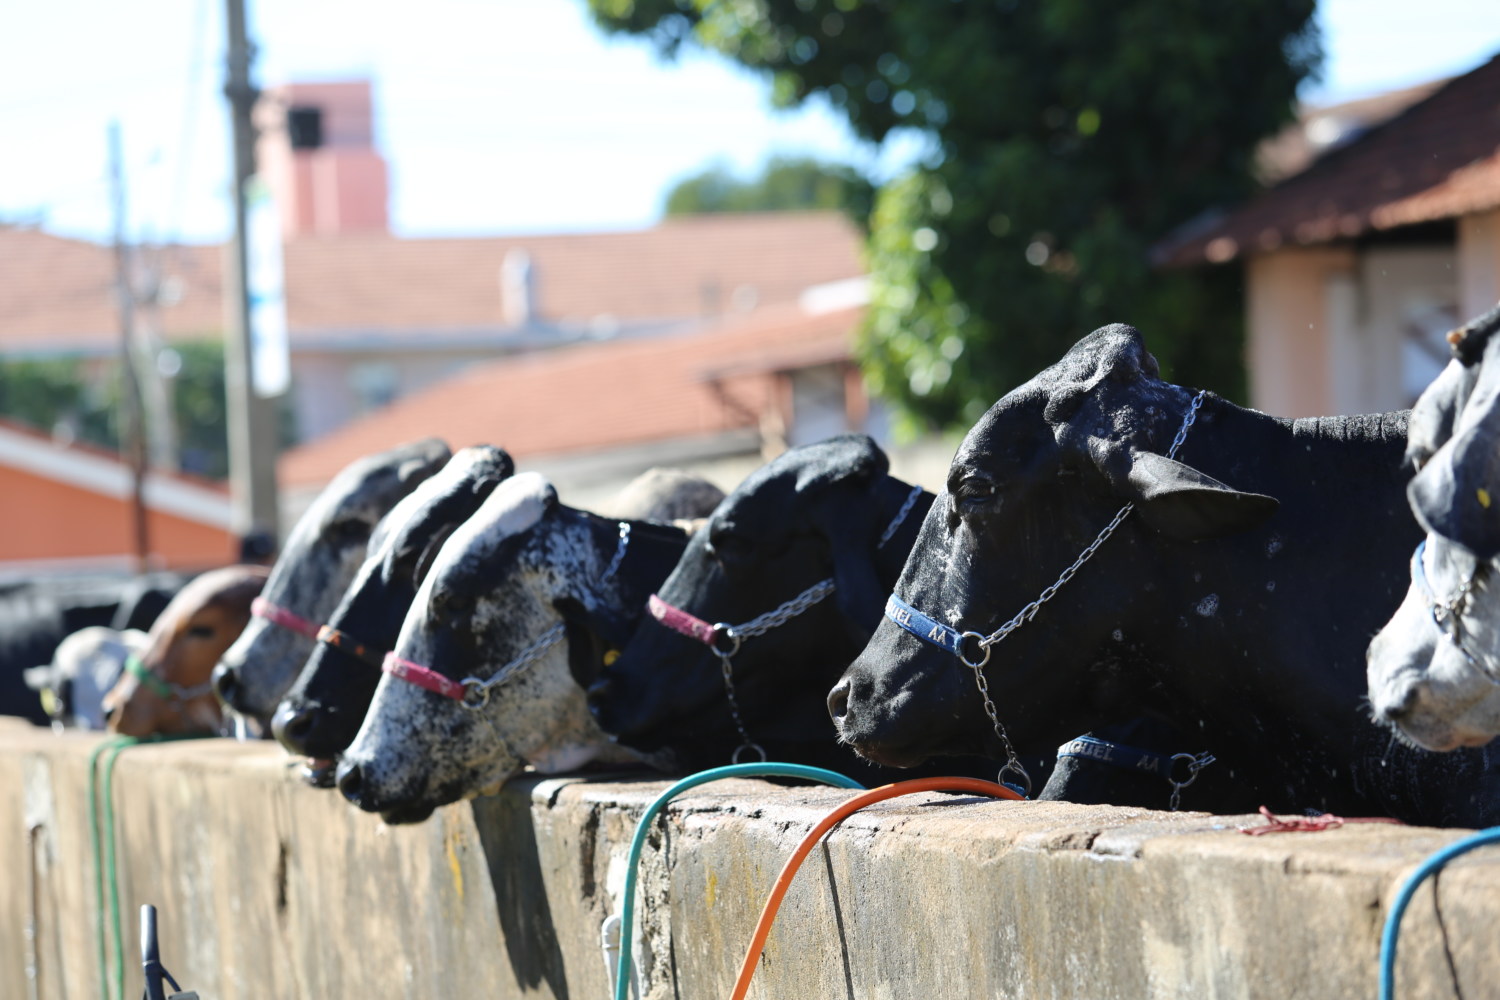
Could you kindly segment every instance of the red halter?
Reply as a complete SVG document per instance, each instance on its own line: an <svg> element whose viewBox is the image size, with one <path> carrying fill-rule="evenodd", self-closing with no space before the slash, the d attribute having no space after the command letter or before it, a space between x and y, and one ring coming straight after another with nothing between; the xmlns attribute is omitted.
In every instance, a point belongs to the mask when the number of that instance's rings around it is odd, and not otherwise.
<svg viewBox="0 0 1500 1000"><path fill-rule="evenodd" d="M252 603L251 608L252 615L262 618L282 627L314 640L318 639L319 625L309 621L286 608L276 605L262 597L256 597Z"/></svg>
<svg viewBox="0 0 1500 1000"><path fill-rule="evenodd" d="M390 674L415 685L453 700L465 701L465 686L431 669L400 657L394 652L387 652L384 657L381 668L383 672Z"/></svg>

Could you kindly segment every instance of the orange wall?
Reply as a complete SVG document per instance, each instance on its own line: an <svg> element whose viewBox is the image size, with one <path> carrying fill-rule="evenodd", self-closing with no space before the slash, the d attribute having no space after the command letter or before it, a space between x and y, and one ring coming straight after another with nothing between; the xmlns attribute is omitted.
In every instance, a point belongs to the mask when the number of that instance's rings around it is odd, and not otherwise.
<svg viewBox="0 0 1500 1000"><path fill-rule="evenodd" d="M11 468L0 467L0 561L68 559L133 555L133 539L128 503ZM153 510L148 513L148 530L153 561L171 568L200 568L227 564L235 559L236 547L230 532Z"/></svg>

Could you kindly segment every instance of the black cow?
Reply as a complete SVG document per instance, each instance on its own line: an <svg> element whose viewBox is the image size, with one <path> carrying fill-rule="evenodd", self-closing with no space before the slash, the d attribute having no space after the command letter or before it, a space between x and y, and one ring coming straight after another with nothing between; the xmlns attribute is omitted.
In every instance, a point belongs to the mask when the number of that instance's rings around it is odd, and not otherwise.
<svg viewBox="0 0 1500 1000"><path fill-rule="evenodd" d="M887 455L866 435L847 435L790 450L746 478L719 506L689 542L680 562L658 591L659 601L711 624L724 622L741 627L800 598L813 602L759 634L745 635L731 658L731 681L746 735L775 759L815 764L849 772L870 770L838 743L823 707L827 687L867 640L879 616L882 594L899 572L932 495L889 475ZM628 745L649 753L669 748L678 766L693 769L729 763L744 739L734 718L719 658L702 642L647 617L590 693L591 706L602 727ZM826 579L835 583L830 595L812 589ZM724 635L718 641L726 650L736 640Z"/></svg>
<svg viewBox="0 0 1500 1000"><path fill-rule="evenodd" d="M1407 491L1412 509L1428 535L1412 558L1413 580L1404 602L1370 645L1368 655L1368 692L1374 715L1423 747L1440 751L1486 744L1500 732L1500 593L1495 584L1500 557L1500 409L1500 311L1500 306L1450 335L1456 357L1416 402L1409 431L1408 457L1419 470Z"/></svg>
<svg viewBox="0 0 1500 1000"><path fill-rule="evenodd" d="M315 649L271 720L274 735L290 752L311 758L309 777L316 785L332 786L331 759L349 745L358 730L380 678L380 658L395 645L404 617L426 572L446 538L476 510L497 484L512 475L515 466L509 454L488 445L461 449L439 471L398 502L377 524L369 545L369 555L328 620Z"/></svg>
<svg viewBox="0 0 1500 1000"><path fill-rule="evenodd" d="M871 760L904 765L949 753L1003 754L1002 726L1016 742L1071 736L1058 723L1102 669L1131 679L1141 702L1182 729L1208 734L1223 765L1273 808L1392 814L1419 823L1493 823L1499 798L1479 754L1430 755L1397 744L1361 710L1363 646L1406 589L1405 561L1419 535L1403 507L1406 413L1293 421L1269 417L1162 381L1136 329L1111 325L1084 338L1057 363L1000 400L967 435L951 466L946 490L929 511L883 623L828 700L841 735ZM1035 605L1127 502L1135 506L1075 577ZM898 624L910 608L930 616L934 642ZM980 645L1025 609L1032 616L999 643ZM993 723L974 688L984 678L997 708ZM1176 461L1166 455L1196 411ZM958 629L959 659L941 629Z"/></svg>

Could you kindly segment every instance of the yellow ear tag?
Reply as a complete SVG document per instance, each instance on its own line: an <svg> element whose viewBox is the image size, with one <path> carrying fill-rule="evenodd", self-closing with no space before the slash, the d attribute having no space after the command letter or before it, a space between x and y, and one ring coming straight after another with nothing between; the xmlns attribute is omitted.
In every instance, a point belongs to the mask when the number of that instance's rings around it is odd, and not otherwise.
<svg viewBox="0 0 1500 1000"><path fill-rule="evenodd" d="M1478 501L1487 510L1491 505L1491 497L1488 491L1483 488L1478 488L1476 492Z"/></svg>
<svg viewBox="0 0 1500 1000"><path fill-rule="evenodd" d="M618 649L610 648L603 654L602 662L605 667L611 666L620 656L620 652Z"/></svg>

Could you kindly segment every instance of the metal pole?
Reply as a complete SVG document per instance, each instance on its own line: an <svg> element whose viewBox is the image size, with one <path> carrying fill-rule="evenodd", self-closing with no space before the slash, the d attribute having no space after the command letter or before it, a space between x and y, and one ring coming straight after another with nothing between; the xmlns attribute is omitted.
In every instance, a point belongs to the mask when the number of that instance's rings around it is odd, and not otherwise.
<svg viewBox="0 0 1500 1000"><path fill-rule="evenodd" d="M277 401L257 396L252 384L253 350L248 275L247 186L254 173L254 128L251 115L258 93L251 81L252 47L247 36L244 0L225 0L228 41L227 76L224 91L230 106L233 153L232 197L235 223L227 270L226 295L228 310L225 334L225 368L233 531L241 538L253 532L265 532L275 539L280 536L275 465L277 450Z"/></svg>
<svg viewBox="0 0 1500 1000"><path fill-rule="evenodd" d="M150 549L144 491L146 453L142 423L141 387L135 365L133 344L135 295L126 240L126 200L123 174L121 130L117 120L109 125L108 137L114 224L113 246L116 270L116 292L120 324L121 416L120 439L121 453L131 472L131 529L134 573L145 572Z"/></svg>

